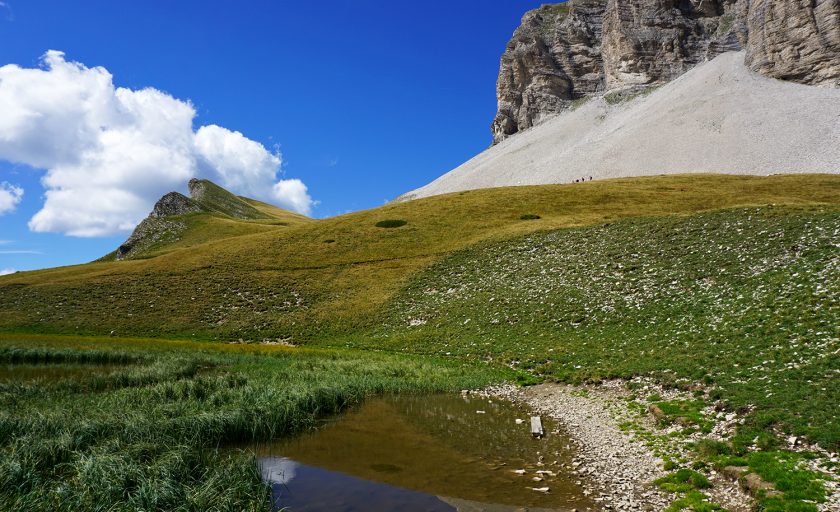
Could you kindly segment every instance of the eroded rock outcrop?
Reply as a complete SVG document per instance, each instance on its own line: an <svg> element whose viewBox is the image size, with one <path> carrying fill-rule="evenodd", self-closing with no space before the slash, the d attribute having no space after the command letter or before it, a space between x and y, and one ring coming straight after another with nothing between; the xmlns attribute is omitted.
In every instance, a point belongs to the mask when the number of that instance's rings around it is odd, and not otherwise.
<svg viewBox="0 0 840 512"><path fill-rule="evenodd" d="M668 82L700 63L727 51L746 50L746 62L750 68L768 76L814 85L840 86L840 0L572 0L566 3L545 5L525 14L502 56L497 84L498 112L492 124L494 143L574 106L576 100L607 91L622 91L644 88Z"/></svg>
<svg viewBox="0 0 840 512"><path fill-rule="evenodd" d="M176 240L186 227L186 223L182 220L173 217L191 213L195 213L207 211L201 204L177 192L171 192L166 194L155 204L151 213L135 229L127 240L118 247L115 256L116 260L128 259L146 252L156 245Z"/></svg>
<svg viewBox="0 0 840 512"><path fill-rule="evenodd" d="M749 39L746 49L746 63L754 70L771 77L815 85L840 87L840 0L751 0L745 14L746 23Z"/></svg>
<svg viewBox="0 0 840 512"><path fill-rule="evenodd" d="M208 180L200 179L191 179L187 185L191 198L177 192L170 192L161 197L154 206L149 216L138 225L128 239L114 252L103 258L121 260L141 257L167 244L179 241L182 234L188 227L189 218L184 215L195 213L203 213L243 220L268 219L272 217L254 207L248 199L237 196Z"/></svg>
<svg viewBox="0 0 840 512"><path fill-rule="evenodd" d="M149 217L163 217L204 211L203 207L195 201L177 192L171 192L164 195L155 205Z"/></svg>
<svg viewBox="0 0 840 512"><path fill-rule="evenodd" d="M180 235L187 227L186 223L180 220L161 217L150 217L143 220L135 229L130 237L122 244L118 248L114 257L118 261L132 258L145 253L156 245L170 242L177 241Z"/></svg>

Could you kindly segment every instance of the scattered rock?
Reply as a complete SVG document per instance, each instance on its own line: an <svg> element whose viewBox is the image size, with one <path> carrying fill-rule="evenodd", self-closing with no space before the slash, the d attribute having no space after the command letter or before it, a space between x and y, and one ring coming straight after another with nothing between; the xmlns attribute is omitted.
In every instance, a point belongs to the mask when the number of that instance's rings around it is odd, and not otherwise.
<svg viewBox="0 0 840 512"><path fill-rule="evenodd" d="M728 479L736 481L740 479L741 475L748 471L748 468L743 466L727 466L723 469L723 473Z"/></svg>

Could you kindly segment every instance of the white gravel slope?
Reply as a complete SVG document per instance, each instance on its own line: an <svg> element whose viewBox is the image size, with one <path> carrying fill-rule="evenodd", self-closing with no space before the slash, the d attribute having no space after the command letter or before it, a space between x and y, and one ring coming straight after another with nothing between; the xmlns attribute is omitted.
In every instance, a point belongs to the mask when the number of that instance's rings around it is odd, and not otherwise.
<svg viewBox="0 0 840 512"><path fill-rule="evenodd" d="M840 173L840 89L820 88L776 80L750 72L743 64L744 53L732 51L700 65L679 78L647 95L611 107L602 98L594 99L574 111L564 113L501 142L427 185L401 197L409 199L471 189L518 185L569 183L579 178L592 179L701 172L764 175L782 173Z"/></svg>

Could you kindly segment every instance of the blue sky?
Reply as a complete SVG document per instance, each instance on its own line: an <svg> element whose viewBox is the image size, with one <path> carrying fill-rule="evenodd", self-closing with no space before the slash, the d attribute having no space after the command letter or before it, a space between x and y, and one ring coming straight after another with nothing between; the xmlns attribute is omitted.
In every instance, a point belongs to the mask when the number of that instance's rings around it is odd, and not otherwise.
<svg viewBox="0 0 840 512"><path fill-rule="evenodd" d="M108 70L115 86L137 91L149 87L193 105L193 127L219 125L222 138L241 131L240 143L258 142L271 170L271 155L279 149L283 163L277 179L292 178L305 184L314 217L326 217L375 206L434 179L490 145L489 125L495 112L495 83L500 55L523 13L542 4L538 1L482 0L432 1L412 4L369 0L302 2L278 1L189 1L167 2L2 0L0 7L0 65L15 64L21 68L45 68L41 60L47 49L63 52L65 61ZM0 182L25 191L15 209L0 216L0 269L23 270L87 262L111 250L128 235L111 229L103 236L70 236L66 222L47 222L39 233L29 229L30 220L45 206L45 190L41 183L46 170L0 160ZM74 215L70 207L61 218Z"/></svg>

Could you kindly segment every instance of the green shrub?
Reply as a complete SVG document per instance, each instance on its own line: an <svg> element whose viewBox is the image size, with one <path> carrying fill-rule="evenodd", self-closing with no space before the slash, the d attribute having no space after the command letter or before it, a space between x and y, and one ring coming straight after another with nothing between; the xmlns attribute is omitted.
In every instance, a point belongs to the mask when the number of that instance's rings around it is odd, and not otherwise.
<svg viewBox="0 0 840 512"><path fill-rule="evenodd" d="M619 103L623 101L623 97L621 93L614 92L604 95L604 99L608 105L614 105Z"/></svg>
<svg viewBox="0 0 840 512"><path fill-rule="evenodd" d="M735 21L735 17L731 14L726 14L721 16L718 27L716 31L717 35L724 35L729 33L732 29Z"/></svg>
<svg viewBox="0 0 840 512"><path fill-rule="evenodd" d="M536 385L542 383L543 379L539 377L527 372L522 371L516 373L515 377L515 381L518 385L525 386L531 386Z"/></svg>
<svg viewBox="0 0 840 512"><path fill-rule="evenodd" d="M520 216L520 220L534 220L542 218L538 215L532 214L524 214Z"/></svg>
<svg viewBox="0 0 840 512"><path fill-rule="evenodd" d="M655 481L656 485L665 490L671 492L675 492L686 493L692 490L699 489L707 489L713 486L706 477L696 471L689 469L681 469L673 473Z"/></svg>
<svg viewBox="0 0 840 512"><path fill-rule="evenodd" d="M732 455L732 447L724 442L711 439L701 439L695 446L695 451L704 458L707 458L722 455Z"/></svg>
<svg viewBox="0 0 840 512"><path fill-rule="evenodd" d="M569 110L572 111L576 110L585 104L589 102L592 98L591 96L584 96L582 97L576 98L572 100L569 106Z"/></svg>
<svg viewBox="0 0 840 512"><path fill-rule="evenodd" d="M376 227L385 228L397 228L406 225L407 221L399 219L389 219L387 220L383 220L376 223Z"/></svg>

